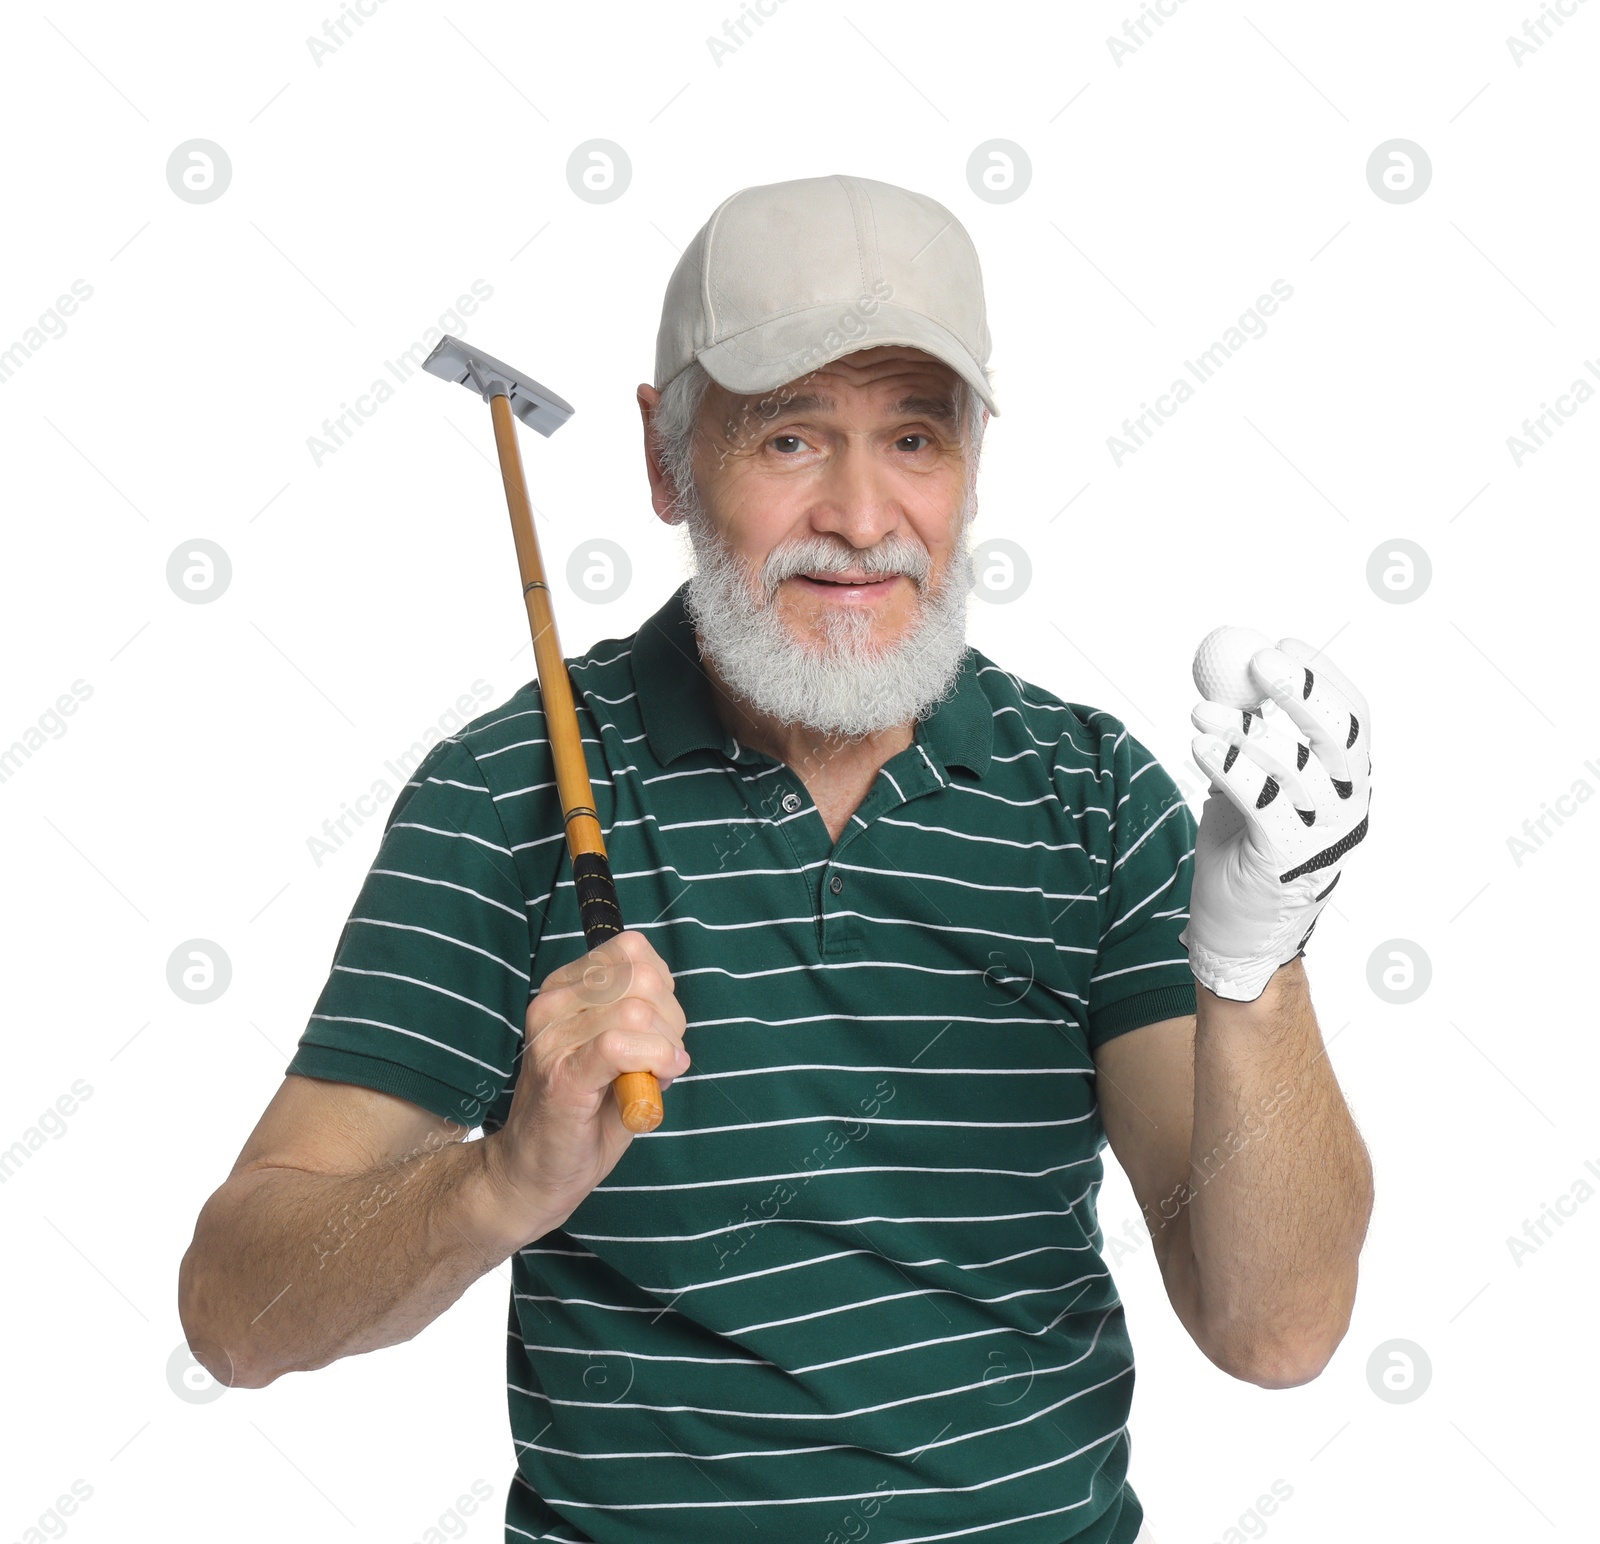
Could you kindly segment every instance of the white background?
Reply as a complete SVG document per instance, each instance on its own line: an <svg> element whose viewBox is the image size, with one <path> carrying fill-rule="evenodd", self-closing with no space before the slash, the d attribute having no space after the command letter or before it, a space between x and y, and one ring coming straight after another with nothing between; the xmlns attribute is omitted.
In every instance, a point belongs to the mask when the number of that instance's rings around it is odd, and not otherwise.
<svg viewBox="0 0 1600 1544"><path fill-rule="evenodd" d="M385 3L318 65L306 43L330 14L314 5L54 5L5 20L3 348L81 280L93 295L0 385L6 581L0 747L21 739L78 680L92 693L0 782L8 1025L0 1141L28 1151L4 1181L8 1417L0 1537L20 1540L75 1479L93 1493L65 1522L71 1538L420 1540L481 1479L494 1500L464 1521L469 1539L495 1539L512 1461L503 1399L507 1272L490 1274L413 1343L197 1404L173 1390L177 1268L197 1215L282 1077L380 833L381 812L318 864L307 842L480 679L498 704L534 673L486 412L469 393L418 375L318 465L306 442L479 281L493 289L465 336L543 379L578 408L556 438L522 437L549 570L599 536L631 555L633 584L603 606L557 582L564 653L632 632L683 575L678 540L649 511L634 389L651 378L661 293L679 252L721 199L744 185L843 171L904 184L941 200L972 233L986 278L1001 413L987 433L978 534L1021 544L1033 579L1012 604L973 603L971 641L1004 666L1066 698L1119 713L1192 795L1189 654L1207 629L1234 620L1325 646L1373 704L1373 820L1306 959L1329 1053L1375 1162L1377 1199L1351 1332L1319 1380L1277 1393L1228 1380L1190 1342L1168 1307L1148 1243L1113 1262L1138 1355L1131 1473L1159 1542L1591 1539L1600 1199L1583 1202L1519 1265L1506 1240L1600 1165L1589 960L1600 808L1581 802L1519 864L1507 839L1580 780L1600 788L1593 668L1596 404L1584 404L1518 466L1506 440L1597 361L1594 96L1600 5L1585 5L1519 66L1506 42L1529 14L1517 4L1184 5L1119 66L1106 42L1135 8L784 3L719 66L707 45L732 8ZM1144 447L1117 466L1106 441L1278 279L1294 296ZM1423 146L1434 169L1424 196L1396 205L1368 187L1368 155L1397 136ZM194 137L223 146L233 177L215 202L186 203L167 185L168 156ZM185 603L165 578L171 554L202 537L228 553L232 583L212 604ZM168 988L168 956L195 937L227 952L232 985L203 1007ZM609 204L574 195L567 158L595 137L625 148L632 182ZM1368 1358L1397 1338L1424 1349L1432 1382L1403 1405L1373 1393ZM1407 602L1368 585L1369 555L1402 537L1428 553L1432 584ZM1429 989L1398 1006L1369 986L1368 961L1397 938L1432 961ZM977 196L967 159L994 138L1025 150L1032 180L1008 203ZM93 1091L32 1151L26 1134L79 1079ZM1101 1200L1108 1235L1138 1212L1114 1163ZM1251 1511L1276 1480L1293 1494L1270 1518Z"/></svg>

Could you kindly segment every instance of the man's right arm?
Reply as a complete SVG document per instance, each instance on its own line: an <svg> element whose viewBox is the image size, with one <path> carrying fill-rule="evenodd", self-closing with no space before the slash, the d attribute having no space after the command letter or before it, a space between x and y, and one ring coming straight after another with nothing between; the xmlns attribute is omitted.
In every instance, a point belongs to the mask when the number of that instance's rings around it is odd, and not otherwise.
<svg viewBox="0 0 1600 1544"><path fill-rule="evenodd" d="M525 1195L508 1196L496 1175L488 1140L466 1142L467 1128L398 1098L364 1087L290 1075L273 1098L227 1180L204 1205L179 1274L179 1314L192 1351L220 1383L261 1388L286 1372L319 1368L339 1358L409 1340L517 1248L563 1222L563 1215L542 1216Z"/></svg>
<svg viewBox="0 0 1600 1544"><path fill-rule="evenodd" d="M613 1168L634 1137L623 1124L611 1084L624 1071L651 1071L664 1091L686 1069L685 1018L666 965L641 932L626 930L547 976L528 1008L516 1082L503 1126L480 1141L466 1142L467 1128L399 1098L348 1083L289 1075L265 1111L228 1178L204 1205L179 1272L179 1314L191 1351L216 1379L231 1386L263 1387L282 1375L410 1339L455 1301L471 1283L524 1245L560 1226Z"/></svg>

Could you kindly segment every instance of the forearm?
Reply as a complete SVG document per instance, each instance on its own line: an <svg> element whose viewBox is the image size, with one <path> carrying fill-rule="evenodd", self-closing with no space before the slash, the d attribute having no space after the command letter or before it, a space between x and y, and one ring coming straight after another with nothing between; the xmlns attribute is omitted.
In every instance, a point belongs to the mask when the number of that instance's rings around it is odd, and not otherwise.
<svg viewBox="0 0 1600 1544"><path fill-rule="evenodd" d="M1269 1387L1295 1384L1316 1376L1347 1329L1356 1291L1358 1259L1373 1204L1370 1158L1349 1114L1323 1045L1301 960L1278 969L1257 1001L1238 1004L1198 986L1190 1179L1173 1245L1185 1252L1196 1339L1221 1366Z"/></svg>
<svg viewBox="0 0 1600 1544"><path fill-rule="evenodd" d="M233 1177L207 1201L179 1273L180 1317L192 1349L217 1379L237 1386L262 1387L287 1371L318 1369L334 1360L410 1339L460 1297L469 1285L543 1230L535 1225L509 1229L499 1186L489 1164L489 1140L451 1143L371 1171L334 1176L291 1168L259 1168Z"/></svg>

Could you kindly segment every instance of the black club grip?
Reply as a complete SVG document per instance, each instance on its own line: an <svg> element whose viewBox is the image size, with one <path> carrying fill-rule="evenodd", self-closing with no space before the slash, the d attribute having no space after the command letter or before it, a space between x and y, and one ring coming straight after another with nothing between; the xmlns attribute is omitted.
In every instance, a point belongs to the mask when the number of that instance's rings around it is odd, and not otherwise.
<svg viewBox="0 0 1600 1544"><path fill-rule="evenodd" d="M576 855L573 859L574 882L586 947L591 951L623 930L623 922L608 858L605 854L590 852Z"/></svg>

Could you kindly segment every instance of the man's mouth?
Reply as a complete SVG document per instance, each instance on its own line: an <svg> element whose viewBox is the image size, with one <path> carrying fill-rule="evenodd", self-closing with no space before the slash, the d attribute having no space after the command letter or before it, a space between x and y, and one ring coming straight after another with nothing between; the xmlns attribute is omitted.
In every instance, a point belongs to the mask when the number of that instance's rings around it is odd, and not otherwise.
<svg viewBox="0 0 1600 1544"><path fill-rule="evenodd" d="M795 575L808 584L838 588L869 589L887 585L902 576L896 574L856 575L825 573Z"/></svg>

